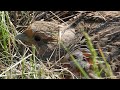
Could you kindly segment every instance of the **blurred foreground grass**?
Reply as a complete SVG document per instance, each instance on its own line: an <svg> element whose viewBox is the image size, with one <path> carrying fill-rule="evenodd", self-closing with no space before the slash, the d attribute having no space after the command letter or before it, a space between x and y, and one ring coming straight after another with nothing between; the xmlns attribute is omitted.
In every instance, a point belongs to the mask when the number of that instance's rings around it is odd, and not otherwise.
<svg viewBox="0 0 120 90"><path fill-rule="evenodd" d="M72 72L65 68L57 69L53 67L51 68L49 67L53 66L49 63L51 62L47 62L47 65L45 64L39 59L35 56L35 52L36 50L34 46L32 46L32 50L29 49L29 47L25 46L22 47L17 44L18 43L14 38L17 33L17 32L14 25L13 24L10 19L9 12L5 11L0 11L0 78L3 79L27 79L41 79L39 78L48 79L60 79L64 78L64 72L70 73L69 74L72 76L73 80L76 76ZM83 32L84 35L87 41L87 45L88 45L90 51L93 64L92 67L93 73L94 71L94 76L95 76L100 79L101 78L109 77L110 78L115 78L115 77L112 72L110 65L107 62L104 56L102 51L101 50L101 55L104 61L105 67L106 68L99 68L99 67L97 63L97 59L96 58L98 57L96 52L91 42L90 38L87 33ZM88 79L90 78L88 73L81 67L79 63L76 62L75 58L71 55L70 55L74 63L75 63L79 70L79 73L82 73L84 77ZM25 16L30 16L25 14L28 14L22 10L22 14ZM102 73L104 72L106 76L104 77L102 77L101 73ZM69 53L69 50L65 47L64 47L67 52ZM33 19L30 17L31 18L27 17L30 18L26 21L30 21ZM20 51L21 48L22 54L18 51ZM102 62L101 65L103 64Z"/></svg>

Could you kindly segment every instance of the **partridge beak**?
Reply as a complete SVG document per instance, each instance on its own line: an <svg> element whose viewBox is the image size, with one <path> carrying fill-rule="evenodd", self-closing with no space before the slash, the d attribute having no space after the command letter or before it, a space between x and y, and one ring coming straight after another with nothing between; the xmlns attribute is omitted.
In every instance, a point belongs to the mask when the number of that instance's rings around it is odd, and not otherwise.
<svg viewBox="0 0 120 90"><path fill-rule="evenodd" d="M29 41L29 39L25 34L21 33L19 34L14 38L17 40L25 41Z"/></svg>

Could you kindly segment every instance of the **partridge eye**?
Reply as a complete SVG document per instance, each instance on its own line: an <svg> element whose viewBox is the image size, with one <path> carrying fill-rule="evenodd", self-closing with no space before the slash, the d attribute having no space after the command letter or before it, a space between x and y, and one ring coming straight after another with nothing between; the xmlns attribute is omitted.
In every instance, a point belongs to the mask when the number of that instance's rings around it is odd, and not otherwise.
<svg viewBox="0 0 120 90"><path fill-rule="evenodd" d="M38 36L36 36L34 37L35 41L41 41L41 38Z"/></svg>

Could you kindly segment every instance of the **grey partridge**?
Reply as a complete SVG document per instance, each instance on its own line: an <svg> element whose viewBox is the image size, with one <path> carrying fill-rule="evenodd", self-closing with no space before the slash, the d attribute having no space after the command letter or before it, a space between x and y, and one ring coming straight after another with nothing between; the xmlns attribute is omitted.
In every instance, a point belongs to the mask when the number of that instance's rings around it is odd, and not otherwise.
<svg viewBox="0 0 120 90"><path fill-rule="evenodd" d="M35 22L28 26L28 28L22 33L18 34L15 38L20 40L24 43L28 45L32 45L32 44L36 46L38 49L39 47L39 53L40 55L44 53L45 53L45 52L48 48L48 52L52 50L58 45L58 41L64 42L62 43L66 46L70 45L71 42L72 44L74 37L75 39L75 29L73 28L68 28L68 26L63 25L59 25L55 23L51 22L43 21L35 21ZM48 54L51 54L49 53L45 54L49 56Z"/></svg>

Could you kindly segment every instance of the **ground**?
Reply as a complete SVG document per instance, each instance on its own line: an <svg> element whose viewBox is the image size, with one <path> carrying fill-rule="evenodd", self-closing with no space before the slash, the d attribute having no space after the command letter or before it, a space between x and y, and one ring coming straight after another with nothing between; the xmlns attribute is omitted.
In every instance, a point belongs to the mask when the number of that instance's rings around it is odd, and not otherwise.
<svg viewBox="0 0 120 90"><path fill-rule="evenodd" d="M1 40L0 47L0 77L1 79L5 78L6 79L10 78L15 79L27 78L30 79L30 78L35 79L70 79L82 79L86 78L97 79L104 79L108 78L113 79L119 79L120 77L119 73L120 71L119 61L120 59L120 31L119 27L120 17L120 12L118 11L1 11L0 14L0 20L1 18L0 27L1 31L0 32L0 42ZM76 37L72 43L67 47L64 47L64 44L62 49L58 46L56 49L52 50L48 50L49 57L45 57L44 61L42 57L41 59L37 48L34 45L30 46L25 43L21 42L20 40L16 40L15 37L20 33L24 32L30 24L31 24L35 21L39 21L41 20L54 23L60 25L66 26L66 25L70 26L72 23L72 28L74 27L76 32ZM52 54L56 51L57 55L59 56L59 52L63 53L58 58L51 59ZM75 22L77 23L73 24Z"/></svg>

